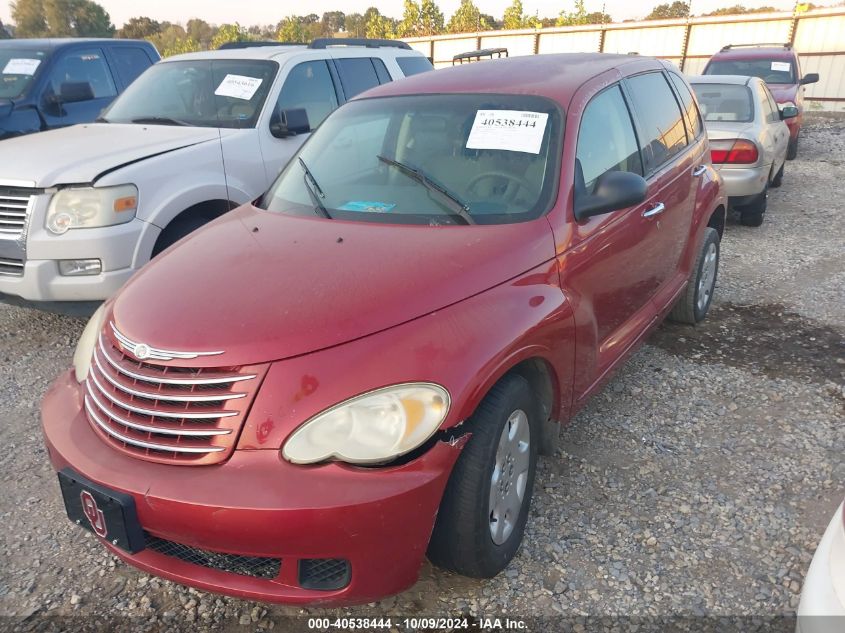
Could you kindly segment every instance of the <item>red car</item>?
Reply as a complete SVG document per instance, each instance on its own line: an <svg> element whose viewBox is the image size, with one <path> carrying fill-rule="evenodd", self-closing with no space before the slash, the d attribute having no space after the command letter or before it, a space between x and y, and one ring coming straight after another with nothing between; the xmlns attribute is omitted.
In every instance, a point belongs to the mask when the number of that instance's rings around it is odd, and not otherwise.
<svg viewBox="0 0 845 633"><path fill-rule="evenodd" d="M428 73L380 87L338 109L315 131L262 200L225 215L163 253L99 310L85 329L71 369L56 380L42 402L43 429L70 518L100 536L104 545L133 566L187 585L251 599L320 605L370 602L413 585L424 557L467 576L491 577L506 567L520 545L528 514L538 453L553 452L558 432L666 314L691 324L704 319L713 296L726 206L721 180L710 164L706 135L689 86L673 66L650 58L580 54L511 58Z"/></svg>
<svg viewBox="0 0 845 633"><path fill-rule="evenodd" d="M801 67L798 54L790 44L781 45L726 45L709 60L703 72L706 75L738 75L759 77L765 81L777 103L783 106L794 106L798 108L799 116L785 120L790 132L790 138L787 151L787 159L793 160L797 155L800 130L803 120L805 86L819 81L819 75L815 73L801 74Z"/></svg>

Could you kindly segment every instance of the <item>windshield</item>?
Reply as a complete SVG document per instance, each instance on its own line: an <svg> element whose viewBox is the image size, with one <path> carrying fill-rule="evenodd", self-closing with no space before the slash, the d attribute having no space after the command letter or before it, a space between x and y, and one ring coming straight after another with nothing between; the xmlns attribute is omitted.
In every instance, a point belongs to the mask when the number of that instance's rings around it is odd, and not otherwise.
<svg viewBox="0 0 845 633"><path fill-rule="evenodd" d="M716 121L751 122L754 116L754 111L751 91L747 86L732 84L691 83L696 94L703 117L708 122Z"/></svg>
<svg viewBox="0 0 845 633"><path fill-rule="evenodd" d="M709 75L736 75L757 77L769 83L778 84L792 84L796 82L792 63L788 60L756 59L749 60L721 60L711 61L707 67L704 74Z"/></svg>
<svg viewBox="0 0 845 633"><path fill-rule="evenodd" d="M0 98L15 98L21 96L32 81L37 71L48 55L46 51L36 50L10 49L3 47L0 51Z"/></svg>
<svg viewBox="0 0 845 633"><path fill-rule="evenodd" d="M203 127L242 128L255 126L278 67L275 62L264 60L190 60L158 63L142 73L99 119L113 123L142 123L198 126Z"/></svg>
<svg viewBox="0 0 845 633"><path fill-rule="evenodd" d="M319 215L336 219L417 224L489 224L518 222L536 218L549 209L556 191L562 131L561 115L557 106L546 98L524 95L439 94L367 99L350 102L328 117L301 149L297 159L291 160L261 203L266 210L296 215Z"/></svg>

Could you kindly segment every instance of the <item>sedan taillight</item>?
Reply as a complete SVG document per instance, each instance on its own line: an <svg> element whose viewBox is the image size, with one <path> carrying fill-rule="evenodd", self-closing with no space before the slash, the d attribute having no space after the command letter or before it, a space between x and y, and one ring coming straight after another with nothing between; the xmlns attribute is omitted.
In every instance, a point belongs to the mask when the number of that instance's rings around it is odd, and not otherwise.
<svg viewBox="0 0 845 633"><path fill-rule="evenodd" d="M734 140L719 140L710 142L711 158L712 163L717 164L752 164L757 162L759 158L759 152L755 143L751 141L743 139L736 139Z"/></svg>

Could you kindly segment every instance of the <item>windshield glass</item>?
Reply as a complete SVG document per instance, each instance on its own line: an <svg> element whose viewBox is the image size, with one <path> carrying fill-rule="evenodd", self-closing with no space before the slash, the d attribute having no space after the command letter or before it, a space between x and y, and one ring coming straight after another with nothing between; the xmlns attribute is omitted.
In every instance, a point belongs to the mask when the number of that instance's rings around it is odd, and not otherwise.
<svg viewBox="0 0 845 633"><path fill-rule="evenodd" d="M757 77L769 83L778 84L791 84L796 82L792 63L787 60L753 59L751 60L718 60L710 62L704 74L711 75L736 75Z"/></svg>
<svg viewBox="0 0 845 633"><path fill-rule="evenodd" d="M317 215L347 220L423 224L490 224L518 222L536 218L548 210L556 190L562 130L561 115L557 106L546 98L524 95L436 94L367 99L350 102L328 117L300 150L298 157L290 161L261 203L266 210L296 215Z"/></svg>
<svg viewBox="0 0 845 633"><path fill-rule="evenodd" d="M0 98L15 98L23 94L42 64L47 59L47 52L42 50L32 50L12 49L0 47Z"/></svg>
<svg viewBox="0 0 845 633"><path fill-rule="evenodd" d="M158 63L144 72L114 102L100 119L114 123L140 123L201 126L206 127L235 128L254 127L258 118L278 67L276 63L268 60L190 60Z"/></svg>
<svg viewBox="0 0 845 633"><path fill-rule="evenodd" d="M706 121L710 122L715 121L752 122L754 115L754 111L751 91L747 86L732 84L691 83L699 103L701 113Z"/></svg>

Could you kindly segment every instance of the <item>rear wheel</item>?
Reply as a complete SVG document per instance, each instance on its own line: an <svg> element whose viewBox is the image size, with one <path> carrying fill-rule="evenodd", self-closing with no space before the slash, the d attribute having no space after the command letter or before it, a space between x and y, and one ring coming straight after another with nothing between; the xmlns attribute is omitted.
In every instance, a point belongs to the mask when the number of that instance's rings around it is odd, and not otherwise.
<svg viewBox="0 0 845 633"><path fill-rule="evenodd" d="M718 270L720 250L720 241L718 232L713 228L709 227L705 229L704 239L685 292L676 303L669 315L670 319L683 323L694 325L703 320L706 316L713 298Z"/></svg>
<svg viewBox="0 0 845 633"><path fill-rule="evenodd" d="M767 209L768 195L768 183L764 190L751 202L738 208L740 215L741 224L752 227L759 227L763 222L763 217Z"/></svg>
<svg viewBox="0 0 845 633"><path fill-rule="evenodd" d="M467 576L483 578L493 577L505 568L515 555L521 543L528 516L536 467L539 430L534 399L527 379L513 373L504 377L492 388L467 423L472 436L457 461L446 488L429 545L428 556L434 564Z"/></svg>
<svg viewBox="0 0 845 633"><path fill-rule="evenodd" d="M783 179L785 167L785 161L775 175L770 185L773 188L777 188L781 186Z"/></svg>

